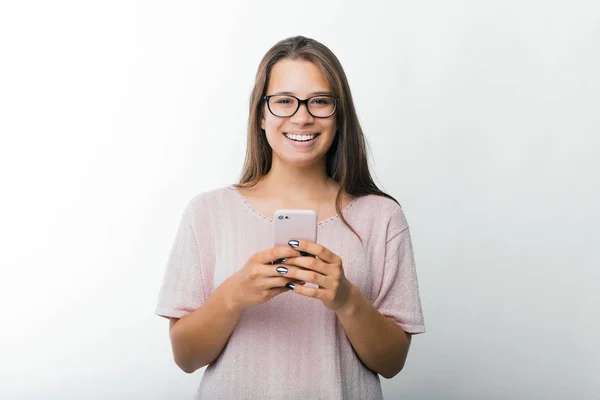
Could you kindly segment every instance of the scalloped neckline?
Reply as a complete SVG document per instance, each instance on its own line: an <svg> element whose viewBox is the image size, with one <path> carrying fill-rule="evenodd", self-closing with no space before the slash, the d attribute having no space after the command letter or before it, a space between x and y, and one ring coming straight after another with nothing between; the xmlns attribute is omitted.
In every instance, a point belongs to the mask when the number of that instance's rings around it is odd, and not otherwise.
<svg viewBox="0 0 600 400"><path fill-rule="evenodd" d="M237 194L237 195L246 205L250 210L262 218L270 223L274 223L273 222L272 218L267 217L261 212L254 208L249 202L244 195L242 195L240 191L232 185L229 185L228 188ZM339 219L340 215L344 215L354 204L360 197L356 197L342 210L340 214L337 214L326 219L318 222L318 226L321 226L332 221Z"/></svg>

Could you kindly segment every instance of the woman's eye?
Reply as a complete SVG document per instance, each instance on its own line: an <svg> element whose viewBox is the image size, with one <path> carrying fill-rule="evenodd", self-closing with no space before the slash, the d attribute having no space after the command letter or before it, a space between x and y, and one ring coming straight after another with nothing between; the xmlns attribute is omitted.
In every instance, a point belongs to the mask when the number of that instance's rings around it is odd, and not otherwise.
<svg viewBox="0 0 600 400"><path fill-rule="evenodd" d="M320 105L325 105L330 104L330 100L327 98L316 98L312 100L312 103Z"/></svg>

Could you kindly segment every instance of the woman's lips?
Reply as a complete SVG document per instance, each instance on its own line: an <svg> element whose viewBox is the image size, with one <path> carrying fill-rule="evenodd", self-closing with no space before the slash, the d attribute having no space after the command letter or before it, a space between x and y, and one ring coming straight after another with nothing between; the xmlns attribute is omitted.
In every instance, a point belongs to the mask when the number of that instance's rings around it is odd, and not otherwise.
<svg viewBox="0 0 600 400"><path fill-rule="evenodd" d="M284 132L284 136L289 139L293 141L300 142L312 141L313 140L320 135L317 133L304 133L288 132ZM308 139L308 137L312 137L313 138Z"/></svg>
<svg viewBox="0 0 600 400"><path fill-rule="evenodd" d="M313 139L301 141L295 140L289 137L284 134L288 142L289 143L296 148L305 148L312 147L312 146L320 135L315 133L315 137Z"/></svg>

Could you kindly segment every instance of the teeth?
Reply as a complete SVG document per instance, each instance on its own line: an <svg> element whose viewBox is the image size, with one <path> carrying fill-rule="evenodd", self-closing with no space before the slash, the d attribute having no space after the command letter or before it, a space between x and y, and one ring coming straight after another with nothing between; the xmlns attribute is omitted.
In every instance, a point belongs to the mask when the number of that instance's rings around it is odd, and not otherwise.
<svg viewBox="0 0 600 400"><path fill-rule="evenodd" d="M308 141L313 139L317 136L315 134L305 135L289 134L287 133L284 135L290 139L297 141Z"/></svg>

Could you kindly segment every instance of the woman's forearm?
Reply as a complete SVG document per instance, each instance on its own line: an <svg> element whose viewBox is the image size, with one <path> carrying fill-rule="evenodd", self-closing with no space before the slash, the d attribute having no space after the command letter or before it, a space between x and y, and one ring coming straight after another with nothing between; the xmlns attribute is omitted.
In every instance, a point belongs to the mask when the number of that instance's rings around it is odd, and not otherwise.
<svg viewBox="0 0 600 400"><path fill-rule="evenodd" d="M402 370L407 356L411 338L400 327L380 313L360 291L356 286L352 285L349 303L341 309L336 311L338 317L352 346L363 363L370 369L389 379Z"/></svg>
<svg viewBox="0 0 600 400"><path fill-rule="evenodd" d="M220 354L239 320L242 310L232 302L228 287L226 282L213 292L211 296L196 310L180 319L175 323L170 331L171 343L175 362L184 372L191 373L213 362Z"/></svg>

